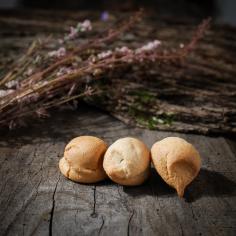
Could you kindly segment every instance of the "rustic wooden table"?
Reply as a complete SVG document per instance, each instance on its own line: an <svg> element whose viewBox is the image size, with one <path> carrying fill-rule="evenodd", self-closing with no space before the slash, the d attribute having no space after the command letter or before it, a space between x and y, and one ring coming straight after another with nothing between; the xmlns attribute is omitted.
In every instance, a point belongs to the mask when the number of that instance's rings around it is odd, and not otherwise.
<svg viewBox="0 0 236 236"><path fill-rule="evenodd" d="M44 122L32 122L29 127L23 128L10 132L0 130L0 235L122 235L236 235L236 142L232 139L227 138L154 131L131 127L92 107L83 107L76 111L57 112ZM174 191L163 182L153 168L151 176L147 182L141 186L135 187L126 187L120 186L108 180L95 185L86 185L75 183L64 178L59 172L58 163L66 143L74 137L80 135L94 135L102 138L110 144L118 138L126 136L133 136L141 139L150 147L156 141L168 136L177 136L182 137L193 143L200 152L203 162L203 166L198 177L188 188L185 195L185 199L179 199ZM65 31L61 24L73 25L79 15L69 13L65 16L60 13L56 15L42 12L33 12L6 13L0 15L0 44L2 49L0 53L0 68L4 68L12 59L26 48L36 35L50 32ZM229 48L228 51L233 52L234 44L228 44L223 48Z"/></svg>
<svg viewBox="0 0 236 236"><path fill-rule="evenodd" d="M43 123L36 123L28 128L23 128L9 133L1 133L0 142L0 235L130 235L236 235L236 209L235 205L236 197L236 142L222 137L211 137L154 131L130 127L104 113L93 108L83 108L75 112L59 112ZM126 136L132 136L142 139L149 147L156 141L168 136L177 136L182 137L193 143L201 153L203 165L198 177L188 188L185 195L185 199L179 199L174 191L163 182L153 169L150 179L143 186L133 187L126 187L120 186L108 180L95 185L83 185L68 180L61 175L58 168L58 162L63 153L64 146L72 138L81 135L94 135L102 138L110 144L118 138Z"/></svg>

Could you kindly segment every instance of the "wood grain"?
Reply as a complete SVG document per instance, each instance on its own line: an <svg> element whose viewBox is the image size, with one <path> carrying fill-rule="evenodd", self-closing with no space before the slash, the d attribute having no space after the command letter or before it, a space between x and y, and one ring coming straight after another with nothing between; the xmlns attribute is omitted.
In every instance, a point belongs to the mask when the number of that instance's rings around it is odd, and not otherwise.
<svg viewBox="0 0 236 236"><path fill-rule="evenodd" d="M37 121L28 128L23 128L13 132L1 131L0 144L0 229L1 235L117 235L235 235L236 211L235 205L236 197L236 175L235 142L221 137L209 137L198 135L188 135L166 132L150 131L125 125L119 121L93 108L82 108L77 112L67 111L54 113L52 118L43 123ZM150 177L146 183L141 186L133 187L126 187L120 186L108 180L94 185L86 185L75 183L66 179L59 173L58 162L63 153L64 146L73 137L84 134L97 136L104 139L110 144L118 138L126 136L133 136L141 139L150 147L156 141L168 136L180 136L193 143L200 152L203 162L203 166L198 177L188 188L184 199L179 199L173 189L166 185L153 169Z"/></svg>

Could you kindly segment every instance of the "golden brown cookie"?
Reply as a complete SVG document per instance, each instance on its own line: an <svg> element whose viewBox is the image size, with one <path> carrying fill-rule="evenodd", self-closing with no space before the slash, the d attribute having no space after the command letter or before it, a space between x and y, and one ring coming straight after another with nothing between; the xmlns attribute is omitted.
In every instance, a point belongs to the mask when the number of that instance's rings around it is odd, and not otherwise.
<svg viewBox="0 0 236 236"><path fill-rule="evenodd" d="M157 171L164 181L171 186L176 189L179 196L183 197L186 186L192 182L192 181L197 175L200 169L201 163L200 155L193 145L181 138L175 137L168 137L154 144L151 149L151 153L152 161Z"/></svg>
<svg viewBox="0 0 236 236"><path fill-rule="evenodd" d="M106 152L104 158L103 166L108 176L115 182L124 185L138 185L143 183L147 178L149 174L150 166L150 153L148 149L144 143L137 139L129 137L119 139L110 146Z"/></svg>
<svg viewBox="0 0 236 236"><path fill-rule="evenodd" d="M66 146L64 153L64 157L60 160L59 165L60 170L64 176L74 181L84 183L92 183L100 181L107 177L105 172L103 168L103 160L104 154L107 148L107 144L102 140L96 137L90 136L81 136L71 140Z"/></svg>

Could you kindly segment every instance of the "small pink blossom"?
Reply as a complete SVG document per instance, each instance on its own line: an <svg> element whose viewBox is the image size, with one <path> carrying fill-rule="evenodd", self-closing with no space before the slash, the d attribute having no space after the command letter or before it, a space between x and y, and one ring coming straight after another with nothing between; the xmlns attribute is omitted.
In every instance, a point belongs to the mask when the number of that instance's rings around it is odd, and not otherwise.
<svg viewBox="0 0 236 236"><path fill-rule="evenodd" d="M115 49L116 52L124 53L128 53L132 52L132 50L125 46L118 48Z"/></svg>
<svg viewBox="0 0 236 236"><path fill-rule="evenodd" d="M92 26L90 20L85 20L84 22L80 23L78 23L77 27L79 30L79 31L83 32L87 31L91 31L92 30Z"/></svg>
<svg viewBox="0 0 236 236"><path fill-rule="evenodd" d="M14 120L11 120L9 124L9 129L12 130L15 128L16 128L17 124Z"/></svg>
<svg viewBox="0 0 236 236"><path fill-rule="evenodd" d="M132 62L133 64L133 61L130 57L127 61L127 63L131 64Z"/></svg>
<svg viewBox="0 0 236 236"><path fill-rule="evenodd" d="M104 59L111 56L112 55L112 51L111 50L107 50L109 51L102 52L97 55L97 57L99 60Z"/></svg>
<svg viewBox="0 0 236 236"><path fill-rule="evenodd" d="M84 79L87 84L91 83L92 79L93 78L89 75L88 75L84 77Z"/></svg>
<svg viewBox="0 0 236 236"><path fill-rule="evenodd" d="M38 92L34 92L36 93L29 94L23 97L18 97L17 99L18 103L27 103L27 104L31 102L36 102L38 100L39 96Z"/></svg>
<svg viewBox="0 0 236 236"><path fill-rule="evenodd" d="M18 83L18 81L14 80L12 80L8 82L4 85L9 89L17 87Z"/></svg>
<svg viewBox="0 0 236 236"><path fill-rule="evenodd" d="M184 48L184 44L182 43L180 43L179 47L182 48Z"/></svg>
<svg viewBox="0 0 236 236"><path fill-rule="evenodd" d="M88 86L86 86L85 90L85 94L86 96L90 96L93 95L94 89L92 87Z"/></svg>
<svg viewBox="0 0 236 236"><path fill-rule="evenodd" d="M156 49L160 44L161 46L161 41L157 40L153 40L155 41L150 42L143 46L137 49L136 48L136 52L137 54L142 52L149 51Z"/></svg>
<svg viewBox="0 0 236 236"><path fill-rule="evenodd" d="M31 76L33 73L33 69L32 68L28 68L26 72L25 73L26 76Z"/></svg>
<svg viewBox="0 0 236 236"><path fill-rule="evenodd" d="M51 57L57 57L57 58L65 56L66 52L66 49L64 47L60 47L58 50L52 51L48 53L48 56Z"/></svg>
<svg viewBox="0 0 236 236"><path fill-rule="evenodd" d="M70 39L68 40L76 38L78 33L78 32L77 28L75 28L71 26L70 28L70 32L67 37L67 39Z"/></svg>
<svg viewBox="0 0 236 236"><path fill-rule="evenodd" d="M57 73L55 74L58 76L60 76L71 73L72 71L72 69L67 67L61 67Z"/></svg>
<svg viewBox="0 0 236 236"><path fill-rule="evenodd" d="M46 109L44 108L40 108L36 110L36 113L39 118L44 118L49 117L49 115Z"/></svg>
<svg viewBox="0 0 236 236"><path fill-rule="evenodd" d="M58 39L58 43L61 44L65 43L64 42L64 40L62 39Z"/></svg>
<svg viewBox="0 0 236 236"><path fill-rule="evenodd" d="M86 20L82 22L79 22L76 27L71 26L70 29L70 31L68 35L65 35L64 40L60 40L59 42L60 44L64 42L65 41L75 39L78 35L79 32L83 32L90 31L92 30L92 26L90 20Z"/></svg>
<svg viewBox="0 0 236 236"><path fill-rule="evenodd" d="M92 54L92 56L91 54L88 58L88 63L89 65L93 65L94 62L96 62L97 58L96 56Z"/></svg>
<svg viewBox="0 0 236 236"><path fill-rule="evenodd" d="M0 98L3 97L4 97L14 92L16 90L11 89L3 90L4 89L0 90Z"/></svg>
<svg viewBox="0 0 236 236"><path fill-rule="evenodd" d="M93 71L92 75L93 73L93 76L98 76L102 74L102 70L98 68L97 68Z"/></svg>
<svg viewBox="0 0 236 236"><path fill-rule="evenodd" d="M44 86L48 84L48 81L40 81L36 84L39 86Z"/></svg>

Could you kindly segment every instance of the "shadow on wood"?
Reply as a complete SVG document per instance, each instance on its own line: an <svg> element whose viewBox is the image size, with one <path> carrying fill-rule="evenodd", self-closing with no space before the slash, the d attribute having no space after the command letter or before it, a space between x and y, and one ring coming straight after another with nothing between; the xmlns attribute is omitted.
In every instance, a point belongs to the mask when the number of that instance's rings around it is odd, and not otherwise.
<svg viewBox="0 0 236 236"><path fill-rule="evenodd" d="M95 128L97 125L105 130L112 130L111 125L123 125L123 127L127 129L127 126L122 124L121 122L95 108L91 109L92 108L81 103L79 111L72 110L60 111L52 111L51 114L54 118L49 118L45 120L36 120L29 122L28 127L21 127L15 130L10 131L7 129L0 129L1 136L0 139L0 147L5 147L19 145L34 144L38 144L47 143L52 141L63 142L67 142L73 138L80 135L92 135L101 137L105 132L97 132Z"/></svg>
<svg viewBox="0 0 236 236"><path fill-rule="evenodd" d="M185 198L187 202L192 202L204 196L212 196L216 197L223 196L236 196L236 183L233 181L229 179L220 173L202 168L198 176L187 188L185 194Z"/></svg>
<svg viewBox="0 0 236 236"><path fill-rule="evenodd" d="M236 196L236 183L232 181L223 175L217 172L208 170L203 168L200 172L198 176L186 189L185 194L185 198L186 202L192 202L204 196L215 196L213 197L222 196ZM143 195L152 195L165 197L176 196L175 190L166 184L157 173L153 167L151 170L150 178L141 186L127 187L123 187L124 192L128 194L134 196L132 197Z"/></svg>
<svg viewBox="0 0 236 236"><path fill-rule="evenodd" d="M92 186L92 187L95 186L107 186L115 184L108 178L96 183L83 183L77 182L65 177L64 175L60 173L61 177L63 180L64 181L69 181L74 183L75 184L79 185Z"/></svg>
<svg viewBox="0 0 236 236"><path fill-rule="evenodd" d="M165 196L167 197L171 195L174 195L175 193L174 189L173 189L166 184L158 174L154 168L151 168L150 175L149 179L143 184L141 186L123 187L124 192L135 197L136 196L144 195L161 196Z"/></svg>

